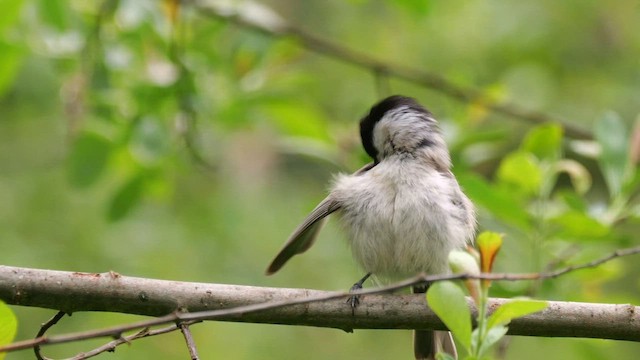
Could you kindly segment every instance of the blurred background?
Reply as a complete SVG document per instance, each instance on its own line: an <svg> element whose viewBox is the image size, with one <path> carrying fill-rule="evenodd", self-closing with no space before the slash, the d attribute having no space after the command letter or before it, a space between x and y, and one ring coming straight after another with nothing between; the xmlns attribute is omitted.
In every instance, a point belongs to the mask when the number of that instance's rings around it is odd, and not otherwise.
<svg viewBox="0 0 640 360"><path fill-rule="evenodd" d="M478 208L480 228L507 234L496 265L499 272L546 271L595 259L619 248L637 245L640 215L637 196L640 133L634 130L640 107L640 5L633 1L557 1L309 0L219 1L191 2L139 0L68 1L56 0L1 0L0 25L0 263L15 266L86 272L114 271L129 276L218 283L345 290L363 275L353 263L339 227L331 220L312 249L272 277L263 276L265 268L295 226L323 198L333 173L354 171L368 161L359 141L358 121L376 100L397 93L415 97L438 117L452 152L455 175ZM356 331L353 335L332 329L210 322L192 327L202 359L409 359L412 355L410 331ZM525 295L543 299L615 303L639 303L638 258L626 258L541 283L494 283L492 295L506 297ZM601 340L512 337L499 348L497 359L622 359L637 356L639 344ZM326 55L326 49L310 49L304 39L277 35L285 24L388 64L435 74L461 87L478 90L464 102L445 94L441 86L429 87ZM182 359L188 356L182 335L175 333L133 342L101 357L116 359ZM79 313L63 320L51 334L93 329L134 321L139 317L115 314ZM32 337L54 311L12 306L19 320L18 340ZM551 121L541 124L492 112L489 105L507 103L548 114ZM58 358L95 348L106 339L45 348L46 355ZM231 12L267 28L262 32L223 18ZM6 359L32 359L30 350L9 354ZM562 124L581 130L577 135Z"/></svg>

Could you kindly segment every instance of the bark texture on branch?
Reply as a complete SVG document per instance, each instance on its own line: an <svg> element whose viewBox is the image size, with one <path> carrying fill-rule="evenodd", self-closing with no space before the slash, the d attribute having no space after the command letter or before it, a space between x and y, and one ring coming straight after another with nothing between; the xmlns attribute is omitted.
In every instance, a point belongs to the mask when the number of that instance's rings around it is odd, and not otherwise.
<svg viewBox="0 0 640 360"><path fill-rule="evenodd" d="M333 294L325 291L170 281L130 277L111 272L105 273L85 273L45 270L0 266L0 298L8 304L56 309L71 313L81 311L104 311L155 316L163 315L176 311L196 312L206 310L227 309L254 304L273 302L294 301ZM356 329L444 329L444 325L426 305L425 296L417 295L376 294L363 296L360 305L353 314L343 298L283 306L252 312L235 313L215 319L229 321L329 327L347 330ZM509 334L516 335L558 337L580 337L640 341L640 308L629 304L601 304L549 301L549 307L541 312L514 320L509 327ZM491 311L510 300L497 298L490 301Z"/></svg>

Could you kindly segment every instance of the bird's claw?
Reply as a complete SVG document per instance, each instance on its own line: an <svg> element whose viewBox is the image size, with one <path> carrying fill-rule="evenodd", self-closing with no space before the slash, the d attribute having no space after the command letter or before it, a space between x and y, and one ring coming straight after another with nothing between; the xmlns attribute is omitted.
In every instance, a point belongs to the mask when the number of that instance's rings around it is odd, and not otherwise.
<svg viewBox="0 0 640 360"><path fill-rule="evenodd" d="M353 295L348 298L346 302L349 304L352 310L352 315L355 311L355 310L360 303L360 295ZM361 290L363 288L362 284L358 283L356 283L350 288L350 292Z"/></svg>
<svg viewBox="0 0 640 360"><path fill-rule="evenodd" d="M354 316L356 307L360 304L360 295L356 294L357 295L351 295L347 300L347 302L350 306L352 310L352 316L353 314ZM360 290L363 288L363 284L371 275L371 273L367 273L364 277L357 282L351 287L350 292L352 292Z"/></svg>

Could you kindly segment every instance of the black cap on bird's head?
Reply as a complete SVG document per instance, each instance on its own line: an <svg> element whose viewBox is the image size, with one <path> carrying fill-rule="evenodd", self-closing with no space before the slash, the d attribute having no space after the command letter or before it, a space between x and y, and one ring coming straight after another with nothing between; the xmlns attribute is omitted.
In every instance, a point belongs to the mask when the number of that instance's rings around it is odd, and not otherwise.
<svg viewBox="0 0 640 360"><path fill-rule="evenodd" d="M373 158L375 162L379 162L378 155L379 151L375 148L373 136L375 126L385 115L389 111L403 107L410 111L422 114L433 121L431 113L414 99L413 98L399 95L393 95L382 100L373 106L365 117L363 117L360 123L360 132L363 146L366 152Z"/></svg>

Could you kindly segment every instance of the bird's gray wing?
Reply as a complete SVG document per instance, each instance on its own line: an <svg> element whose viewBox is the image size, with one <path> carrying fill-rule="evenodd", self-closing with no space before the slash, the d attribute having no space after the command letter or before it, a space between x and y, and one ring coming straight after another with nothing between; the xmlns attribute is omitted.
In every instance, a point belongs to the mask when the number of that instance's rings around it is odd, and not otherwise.
<svg viewBox="0 0 640 360"><path fill-rule="evenodd" d="M310 248L323 224L326 216L341 208L341 206L330 194L314 209L294 231L285 244L266 270L266 275L271 275L277 271L294 255L302 253Z"/></svg>
<svg viewBox="0 0 640 360"><path fill-rule="evenodd" d="M310 248L315 240L323 224L326 217L335 211L341 208L341 203L329 195L313 210L295 230L277 255L266 270L266 275L271 275L277 271L293 256L304 252ZM353 174L355 176L361 175L374 167L377 163L371 163L366 165Z"/></svg>

